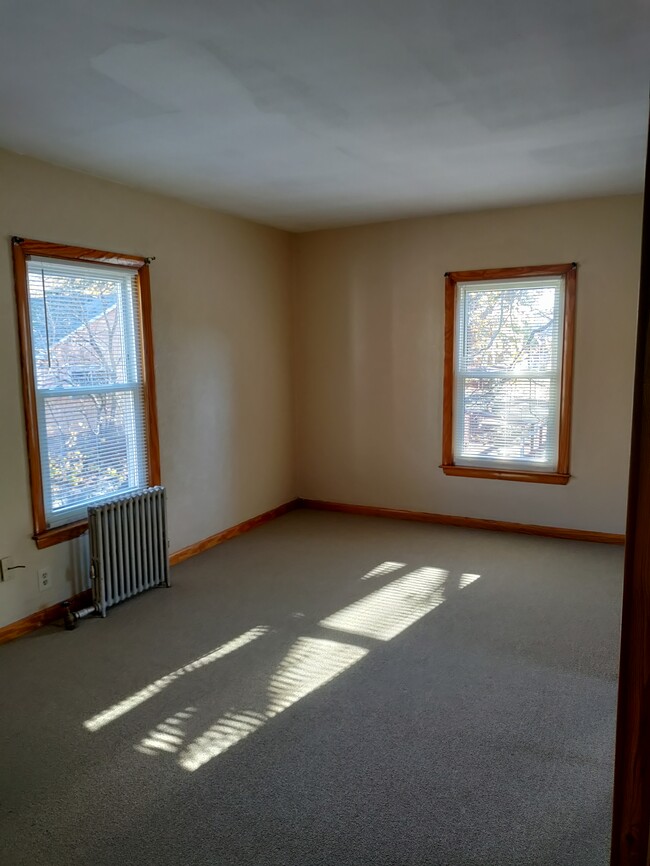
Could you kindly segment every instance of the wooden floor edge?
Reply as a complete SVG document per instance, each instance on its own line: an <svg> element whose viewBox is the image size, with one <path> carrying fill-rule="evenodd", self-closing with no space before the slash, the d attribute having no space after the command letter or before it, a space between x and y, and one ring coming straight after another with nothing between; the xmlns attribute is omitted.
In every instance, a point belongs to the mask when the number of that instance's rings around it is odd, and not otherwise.
<svg viewBox="0 0 650 866"><path fill-rule="evenodd" d="M297 498L224 530L175 552L170 555L170 565L176 565L217 545L247 532L297 508L304 508L369 516L375 516L462 527L541 536L554 538L612 544L624 544L625 536L621 534L499 521L484 519L352 504ZM0 644L8 642L61 618L63 614L62 601L0 628ZM91 591L87 590L68 599L73 607L82 607L89 603Z"/></svg>
<svg viewBox="0 0 650 866"><path fill-rule="evenodd" d="M300 507L311 509L370 516L375 516L452 526L532 535L570 540L575 540L611 544L625 544L625 534L623 534L510 522L468 517L377 507L308 499L300 499Z"/></svg>
<svg viewBox="0 0 650 866"><path fill-rule="evenodd" d="M219 544L236 537L302 506L301 500L293 499L272 509L192 544L170 555L170 565L174 566Z"/></svg>
<svg viewBox="0 0 650 866"><path fill-rule="evenodd" d="M301 500L294 499L274 508L175 552L170 555L170 565L176 565L225 541L238 536L302 506ZM62 618L63 614L63 600L49 607L0 628L0 645L22 636ZM91 603L89 589L68 599L73 608L83 607Z"/></svg>
<svg viewBox="0 0 650 866"><path fill-rule="evenodd" d="M38 611L19 620L0 628L0 644L6 643L56 621L63 618L63 600L44 609ZM85 590L68 599L73 608L81 608L91 603L91 590Z"/></svg>

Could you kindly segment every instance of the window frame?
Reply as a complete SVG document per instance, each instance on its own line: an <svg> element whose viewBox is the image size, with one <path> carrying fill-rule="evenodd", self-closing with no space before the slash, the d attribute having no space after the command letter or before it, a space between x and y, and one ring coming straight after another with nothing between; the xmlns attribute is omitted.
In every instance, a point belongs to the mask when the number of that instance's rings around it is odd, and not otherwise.
<svg viewBox="0 0 650 866"><path fill-rule="evenodd" d="M445 276L445 304L442 462L440 466L445 475L565 485L570 481L570 451L575 330L576 284L577 263L572 262L564 264L447 272ZM563 277L565 281L563 321L563 342L560 348L561 355L558 457L556 471L536 471L528 468L520 469L464 465L455 465L453 452L454 430L454 399L455 385L454 362L456 347L456 313L459 283L514 279L540 276Z"/></svg>
<svg viewBox="0 0 650 866"><path fill-rule="evenodd" d="M137 270L137 297L140 327L139 340L141 356L145 425L145 438L148 460L148 484L153 487L161 483L159 440L157 416L153 342L151 320L151 297L148 258L87 248L13 237L12 244L20 355L21 374L34 532L32 536L38 549L42 549L79 536L87 530L87 518L49 528L46 523L38 420L30 318L27 261L32 256L55 258L71 262L90 262Z"/></svg>

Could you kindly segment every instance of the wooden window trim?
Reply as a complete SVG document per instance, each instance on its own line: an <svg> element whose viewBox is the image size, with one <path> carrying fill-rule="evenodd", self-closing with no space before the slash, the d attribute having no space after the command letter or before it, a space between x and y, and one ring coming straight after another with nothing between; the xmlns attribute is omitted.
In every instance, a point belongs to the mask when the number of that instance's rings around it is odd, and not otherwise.
<svg viewBox="0 0 650 866"><path fill-rule="evenodd" d="M23 398L34 532L33 537L39 550L79 536L87 530L87 519L80 520L52 528L46 526L34 374L27 274L27 260L32 256L42 256L76 262L83 261L107 264L137 269L140 333L140 344L142 348L142 366L149 476L148 483L153 486L161 483L159 443L151 314L151 295L149 275L149 259L86 248L19 238L12 238L15 289L17 308Z"/></svg>
<svg viewBox="0 0 650 866"><path fill-rule="evenodd" d="M446 475L565 485L572 478L569 471L575 332L576 280L577 263L552 265L450 272L445 275L444 379L443 384L443 450L441 468ZM464 466L455 465L453 451L453 408L456 300L458 283L517 278L534 276L565 276L564 322L560 390L558 462L556 472Z"/></svg>

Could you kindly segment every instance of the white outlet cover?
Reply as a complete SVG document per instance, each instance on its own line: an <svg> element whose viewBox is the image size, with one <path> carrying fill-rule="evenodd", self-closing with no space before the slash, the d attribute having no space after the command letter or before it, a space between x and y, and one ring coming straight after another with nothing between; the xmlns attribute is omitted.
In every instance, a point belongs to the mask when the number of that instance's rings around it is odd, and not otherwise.
<svg viewBox="0 0 650 866"><path fill-rule="evenodd" d="M39 569L38 574L38 582L40 591L46 591L50 589L51 585L51 580L48 569Z"/></svg>

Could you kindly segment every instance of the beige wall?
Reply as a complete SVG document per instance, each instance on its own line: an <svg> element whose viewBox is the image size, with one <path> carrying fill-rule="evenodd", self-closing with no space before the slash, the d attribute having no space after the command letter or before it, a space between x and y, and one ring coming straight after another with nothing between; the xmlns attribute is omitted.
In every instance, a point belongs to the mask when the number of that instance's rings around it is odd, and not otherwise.
<svg viewBox="0 0 650 866"><path fill-rule="evenodd" d="M0 151L0 331L0 554L27 568L0 586L0 627L80 591L84 577L84 542L80 540L38 551L33 543L9 238L13 235L157 256L152 268L153 319L163 479L168 488L171 546L173 551L296 496L615 532L624 529L625 501L640 243L641 198L630 196L494 212L413 220L295 236ZM570 261L579 261L572 481L565 487L445 477L440 470L443 348L443 274L446 270ZM51 590L38 592L36 572L47 566L54 580Z"/></svg>
<svg viewBox="0 0 650 866"><path fill-rule="evenodd" d="M298 492L301 497L612 532L624 531L637 297L640 259L641 197L627 196L552 205L405 221L307 234L294 238L296 257L293 291L294 357ZM567 487L444 476L438 467L441 460L444 271L574 261L579 262L571 478Z"/></svg>
<svg viewBox="0 0 650 866"><path fill-rule="evenodd" d="M285 233L0 151L0 310L0 554L28 567L8 583L0 584L0 626L68 597L81 587L81 543L73 542L38 551L30 537L32 531L9 236L15 235L157 257L152 266L153 323L163 479L168 488L171 549L176 550L294 497L290 413L288 274L289 238ZM37 569L48 566L54 586L44 593L37 590Z"/></svg>

